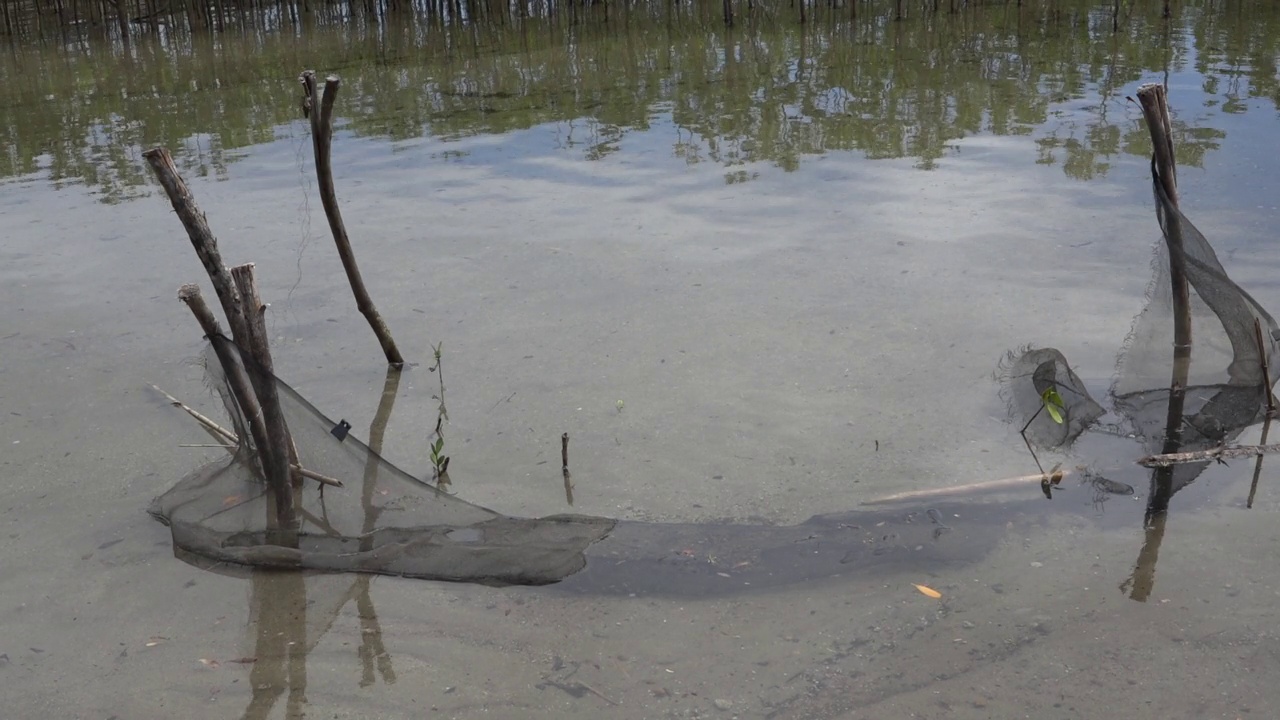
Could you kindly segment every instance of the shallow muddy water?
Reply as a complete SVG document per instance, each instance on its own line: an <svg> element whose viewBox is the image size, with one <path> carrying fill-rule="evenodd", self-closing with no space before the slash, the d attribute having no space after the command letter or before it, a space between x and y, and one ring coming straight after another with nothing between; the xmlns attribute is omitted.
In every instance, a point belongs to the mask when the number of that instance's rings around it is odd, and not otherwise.
<svg viewBox="0 0 1280 720"><path fill-rule="evenodd" d="M1280 591L1276 495L1265 471L1253 509L1245 509L1253 463L1211 467L1175 498L1159 530L1142 527L1150 479L1136 442L1095 432L1054 463L1093 463L1137 493L1103 498L1069 480L1050 503L1035 482L994 493L862 507L881 496L1023 475L1036 471L992 379L1005 352L1028 344L1059 347L1097 398L1103 398L1150 278L1155 225L1142 112L1127 99L1142 83L1167 80L1178 145L1183 210L1211 240L1230 275L1274 313L1278 307L1276 58L1280 16L1268 3L1177 3L1171 22L1140 9L1113 34L1108 9L1066 2L890 20L763 17L726 33L714 8L449 27L408 22L392 31L322 24L298 33L226 33L213 40L136 38L128 50L103 40L12 47L0 59L0 469L0 695L6 717L773 717L778 718L1265 717L1280 673L1274 634ZM170 147L231 263L256 262L279 375L322 410L368 437L386 371L375 340L353 303L315 191L309 131L298 115L297 71L310 68L343 76L333 157L337 189L367 284L409 360L381 447L403 469L426 476L439 403L431 348L442 344L450 474L459 497L516 516L579 512L639 524L674 523L669 559L707 582L736 583L734 562L693 545L703 524L795 525L814 515L865 510L886 523L942 507L951 533L902 536L821 580L679 594L613 569L544 588L496 588L385 578L208 572L174 558L167 530L145 514L151 499L218 452L197 425L150 390L152 383L213 415L218 407L202 384L200 332L174 291L205 274L140 153L156 143ZM574 485L569 507L558 462L567 431Z"/></svg>

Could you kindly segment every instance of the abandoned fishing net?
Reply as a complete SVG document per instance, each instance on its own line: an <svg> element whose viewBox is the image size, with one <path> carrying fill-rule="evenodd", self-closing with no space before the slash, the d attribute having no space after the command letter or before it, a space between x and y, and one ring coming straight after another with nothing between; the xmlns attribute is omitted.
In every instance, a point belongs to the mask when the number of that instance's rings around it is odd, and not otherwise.
<svg viewBox="0 0 1280 720"><path fill-rule="evenodd" d="M1076 438L1104 414L1104 409L1092 398L1083 382L1071 368L1061 352L1053 348L1027 348L1019 353L1010 353L1002 367L1004 387L1002 393L1010 407L1011 416L1026 424L1024 434L1032 445L1046 449L1052 449L1070 446ZM1046 400L1053 403L1053 412L1046 411Z"/></svg>
<svg viewBox="0 0 1280 720"><path fill-rule="evenodd" d="M1173 204L1164 189L1153 160L1152 175L1156 211L1163 237L1157 245L1146 305L1136 319L1120 354L1108 398L1120 424L1112 430L1137 438L1149 453L1164 452L1172 421L1180 437L1178 451L1204 450L1230 440L1262 417L1268 378L1262 367L1274 367L1280 330L1271 315L1226 273L1209 241ZM1030 348L1010 354L1000 370L1001 391L1015 423L1028 423L1026 433L1029 443L1045 449L1066 449L1105 413L1102 406L1093 400L1060 351L1053 348ZM1184 266L1189 290L1188 312L1191 330L1190 364L1184 376L1177 376L1181 411L1171 418L1170 409L1174 379L1175 304L1171 278L1171 259ZM1181 466L1176 471L1185 485L1203 469L1203 464ZM1054 412L1048 412L1046 389L1055 389Z"/></svg>
<svg viewBox="0 0 1280 720"><path fill-rule="evenodd" d="M1189 308L1191 331L1190 364L1184 383L1186 389L1181 430L1183 451L1204 449L1234 438L1244 428L1260 419L1264 407L1267 379L1262 366L1272 367L1276 356L1277 322L1249 293L1230 279L1207 239L1169 199L1153 163L1153 194L1164 241L1158 244L1147 305L1134 324L1118 363L1118 372L1110 393L1116 398L1116 410L1129 421L1133 433L1144 440L1151 452L1159 452L1167 433L1167 412L1174 369L1175 312L1171 275L1171 259L1181 258L1190 289Z"/></svg>
<svg viewBox="0 0 1280 720"><path fill-rule="evenodd" d="M280 397L281 408L296 448L299 465L342 482L344 487L326 487L308 478L295 491L298 525L297 532L281 532L275 525L275 505L258 465L247 428L214 350L217 342L236 356L242 355L229 339L214 337L205 353L206 382L223 399L239 442L232 456L199 467L154 501L148 512L170 527L176 554L203 567L220 563L261 568L347 571L498 585L538 585L556 582L586 566L585 549L611 532L614 520L576 515L560 515L537 519L508 517L444 493L392 465L346 431L347 425L333 422L283 382L272 377Z"/></svg>

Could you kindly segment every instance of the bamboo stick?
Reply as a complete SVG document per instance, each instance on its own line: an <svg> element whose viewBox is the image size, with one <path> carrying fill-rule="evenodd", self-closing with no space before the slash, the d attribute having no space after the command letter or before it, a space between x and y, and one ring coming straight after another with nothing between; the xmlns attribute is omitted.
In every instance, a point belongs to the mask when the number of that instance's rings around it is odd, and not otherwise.
<svg viewBox="0 0 1280 720"><path fill-rule="evenodd" d="M927 499L956 496L972 493L1020 487L1043 483L1046 475L1040 473L976 482L954 486L902 492L884 496L861 502L860 505L876 505L908 500ZM1061 477L1073 475L1072 471L1060 470Z"/></svg>

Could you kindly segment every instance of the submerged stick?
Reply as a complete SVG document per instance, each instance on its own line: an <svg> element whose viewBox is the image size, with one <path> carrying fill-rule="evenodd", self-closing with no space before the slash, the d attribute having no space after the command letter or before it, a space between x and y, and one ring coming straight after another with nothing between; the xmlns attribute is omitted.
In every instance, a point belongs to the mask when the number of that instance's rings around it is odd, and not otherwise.
<svg viewBox="0 0 1280 720"><path fill-rule="evenodd" d="M1280 444L1271 444L1267 445L1226 445L1206 450L1171 453L1165 453L1148 456L1138 460L1138 464L1147 467L1169 467L1175 465L1214 460L1233 458L1249 457L1280 453Z"/></svg>
<svg viewBox="0 0 1280 720"><path fill-rule="evenodd" d="M315 162L321 199L341 261L353 291L358 309L367 319L383 350L389 364L400 366L404 362L385 322L377 310L365 286L354 256L337 201L331 166L331 146L333 105L341 81L334 75L326 78L324 94L317 107L317 83L314 71L307 70L298 78L304 88L303 111L310 119Z"/></svg>
<svg viewBox="0 0 1280 720"><path fill-rule="evenodd" d="M1264 456L1259 454L1256 461L1249 492L1246 503L1246 507L1251 509L1253 506L1260 478ZM1260 444L1265 445L1268 437L1272 416L1268 415L1264 424L1260 439Z"/></svg>
<svg viewBox="0 0 1280 720"><path fill-rule="evenodd" d="M1259 352L1260 364L1263 375L1267 404L1266 420L1261 433L1259 444L1265 446L1268 438L1271 421L1276 415L1276 411L1269 370L1268 354L1260 320L1255 318L1254 322L1255 338ZM1259 454L1256 460L1250 488L1246 503L1246 508L1252 508L1254 503L1261 475L1264 458L1264 454Z"/></svg>
<svg viewBox="0 0 1280 720"><path fill-rule="evenodd" d="M568 452L569 434L566 432L561 435L562 465L562 470L566 500L569 506L573 506L574 502L573 495L573 485L570 471L568 465Z"/></svg>
<svg viewBox="0 0 1280 720"><path fill-rule="evenodd" d="M875 505L907 500L947 497L985 491L1021 487L1032 483L1043 484L1047 475L1040 473L978 482L955 486L902 492L876 498L858 503L862 505ZM1072 475L1072 470L1057 470L1053 476L1066 477Z"/></svg>

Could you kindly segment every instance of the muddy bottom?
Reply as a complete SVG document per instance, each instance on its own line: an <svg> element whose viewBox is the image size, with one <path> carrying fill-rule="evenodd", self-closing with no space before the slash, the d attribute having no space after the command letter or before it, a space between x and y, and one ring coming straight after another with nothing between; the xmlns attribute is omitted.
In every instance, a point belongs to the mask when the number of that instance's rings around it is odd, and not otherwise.
<svg viewBox="0 0 1280 720"><path fill-rule="evenodd" d="M367 136L354 121L335 137L336 185L367 284L412 366L403 377L381 443L384 456L418 476L430 477L432 433L446 405L445 447L457 496L509 516L538 517L568 512L618 519L617 534L589 549L588 568L558 586L499 588L354 575L304 575L197 568L174 557L169 531L145 513L152 499L223 450L151 391L152 382L209 415L219 413L197 362L205 344L175 290L205 276L168 204L158 195L113 195L39 167L0 186L0 541L0 716L73 718L1046 718L1138 716L1185 719L1267 717L1280 676L1275 633L1280 597L1274 470L1265 464L1254 508L1246 509L1253 464L1213 465L1174 498L1165 524L1143 527L1149 480L1132 439L1100 435L1044 462L1097 465L1136 493L1099 499L1077 484L1045 500L1037 483L989 494L863 507L880 496L1020 476L1036 471L991 378L1006 351L1029 344L1059 348L1095 397L1105 397L1123 343L1146 299L1155 226L1148 170L1138 115L1119 100L1158 71L1130 66L1068 93L1067 102L1034 93L1019 114L1055 117L1054 138L974 130L930 156L869 160L863 150L818 148L801 163L711 161L715 148L662 103L591 161L566 140L583 125L551 119L492 133L467 126L444 139L415 130L403 141ZM279 375L320 408L368 438L386 382L384 359L352 299L315 198L305 129L283 123L223 166L186 177L231 263L256 262ZM1231 81L1196 69L1236 66L1216 56L1175 62L1169 90L1182 137L1208 137L1180 170L1182 202L1234 278L1264 306L1277 309L1274 168L1264 152L1273 110L1219 111ZM1087 168L1064 173L1061 151L1094 128L1101 106L1110 114ZM944 115L919 133L957 125L955 94L932 93ZM571 435L572 505L561 474L561 434ZM985 97L1004 85L977 79L965 91Z"/></svg>

